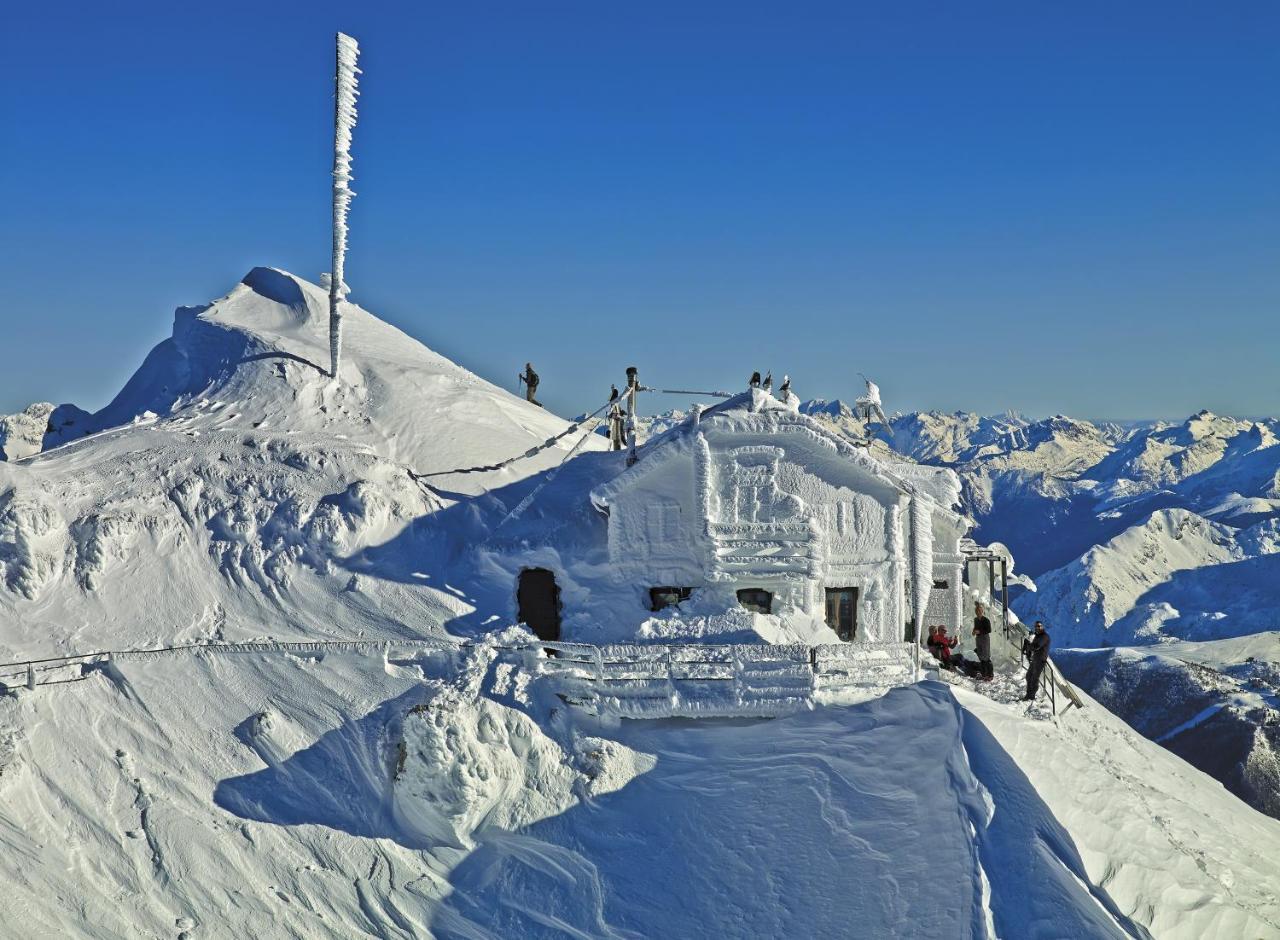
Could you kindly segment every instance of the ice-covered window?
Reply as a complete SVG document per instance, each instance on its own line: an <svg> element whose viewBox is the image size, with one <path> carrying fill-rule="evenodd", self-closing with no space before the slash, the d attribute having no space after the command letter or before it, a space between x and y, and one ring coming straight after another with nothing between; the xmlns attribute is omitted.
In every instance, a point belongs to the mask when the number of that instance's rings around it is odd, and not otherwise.
<svg viewBox="0 0 1280 940"><path fill-rule="evenodd" d="M746 609L755 613L768 614L772 611L773 593L767 590L755 588L737 590L737 598L740 605Z"/></svg>
<svg viewBox="0 0 1280 940"><path fill-rule="evenodd" d="M649 590L651 610L658 611L668 607L676 606L691 597L692 587L653 587Z"/></svg>
<svg viewBox="0 0 1280 940"><path fill-rule="evenodd" d="M656 544L664 544L678 541L680 537L680 506L673 502L660 502L648 506L646 511L647 533L650 542Z"/></svg>

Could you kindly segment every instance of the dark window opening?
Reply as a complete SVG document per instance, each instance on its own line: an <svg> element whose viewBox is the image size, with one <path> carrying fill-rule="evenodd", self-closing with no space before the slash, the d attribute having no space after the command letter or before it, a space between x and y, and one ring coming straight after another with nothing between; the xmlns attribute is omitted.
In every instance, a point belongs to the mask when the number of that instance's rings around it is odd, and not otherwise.
<svg viewBox="0 0 1280 940"><path fill-rule="evenodd" d="M848 642L853 640L856 634L857 620L857 606L858 588L826 588L825 621L836 633L842 641Z"/></svg>
<svg viewBox="0 0 1280 940"><path fill-rule="evenodd" d="M751 612L766 614L771 613L773 594L767 590L759 589L742 589L737 591L737 599L740 605Z"/></svg>
<svg viewBox="0 0 1280 940"><path fill-rule="evenodd" d="M530 568L520 571L517 592L518 620L528 626L541 640L558 640L560 636L561 609L560 592L553 573L547 569Z"/></svg>
<svg viewBox="0 0 1280 940"><path fill-rule="evenodd" d="M949 589L949 581L945 579L935 579L933 582L933 589L943 589L941 590Z"/></svg>
<svg viewBox="0 0 1280 940"><path fill-rule="evenodd" d="M649 589L650 607L651 611L659 611L668 607L677 606L691 596L692 588L688 587L653 587Z"/></svg>

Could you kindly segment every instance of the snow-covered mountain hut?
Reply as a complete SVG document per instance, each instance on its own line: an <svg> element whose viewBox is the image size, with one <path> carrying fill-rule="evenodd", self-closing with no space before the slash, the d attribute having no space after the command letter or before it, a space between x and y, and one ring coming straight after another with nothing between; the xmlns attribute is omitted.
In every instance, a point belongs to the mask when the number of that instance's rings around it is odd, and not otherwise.
<svg viewBox="0 0 1280 940"><path fill-rule="evenodd" d="M953 631L961 622L961 539L970 524L955 511L960 483L952 470L883 461L799 411L795 400L782 401L757 388L687 417L685 421L645 444L639 461L591 488L590 501L605 520L604 545L536 547L529 554L551 564L519 571L518 614L526 623L562 604L566 640L688 639L741 641L753 633L768 642L891 642L912 638L916 609L924 610L923 624L945 623ZM550 632L559 637L559 610Z"/></svg>

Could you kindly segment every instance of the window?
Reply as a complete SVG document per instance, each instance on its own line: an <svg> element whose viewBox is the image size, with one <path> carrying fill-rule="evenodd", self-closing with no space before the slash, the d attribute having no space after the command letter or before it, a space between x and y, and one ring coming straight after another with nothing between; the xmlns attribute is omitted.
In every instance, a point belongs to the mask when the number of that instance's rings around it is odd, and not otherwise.
<svg viewBox="0 0 1280 940"><path fill-rule="evenodd" d="M949 589L949 581L945 579L935 579L933 582L933 588L939 590L944 590Z"/></svg>
<svg viewBox="0 0 1280 940"><path fill-rule="evenodd" d="M646 522L647 534L650 542L657 544L676 542L680 537L680 505L673 502L662 502L649 505L646 509Z"/></svg>
<svg viewBox="0 0 1280 940"><path fill-rule="evenodd" d="M691 596L692 588L688 587L653 587L649 589L651 611L659 611L668 607L677 606Z"/></svg>
<svg viewBox="0 0 1280 940"><path fill-rule="evenodd" d="M740 605L747 610L757 613L767 614L771 613L773 594L767 590L759 589L742 589L737 591L737 598Z"/></svg>

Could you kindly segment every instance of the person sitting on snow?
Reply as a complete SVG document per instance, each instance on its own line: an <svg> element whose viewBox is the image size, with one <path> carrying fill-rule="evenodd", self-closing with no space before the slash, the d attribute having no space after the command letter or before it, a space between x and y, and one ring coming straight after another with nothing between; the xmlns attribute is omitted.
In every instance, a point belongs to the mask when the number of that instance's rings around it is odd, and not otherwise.
<svg viewBox="0 0 1280 940"><path fill-rule="evenodd" d="M929 653L936 659L941 659L937 637L938 626L930 626L926 643L926 647Z"/></svg>
<svg viewBox="0 0 1280 940"><path fill-rule="evenodd" d="M951 669L954 665L952 659L952 650L959 642L958 638L948 637L945 625L936 625L930 628L929 638L926 644L933 656L938 659L944 668Z"/></svg>

